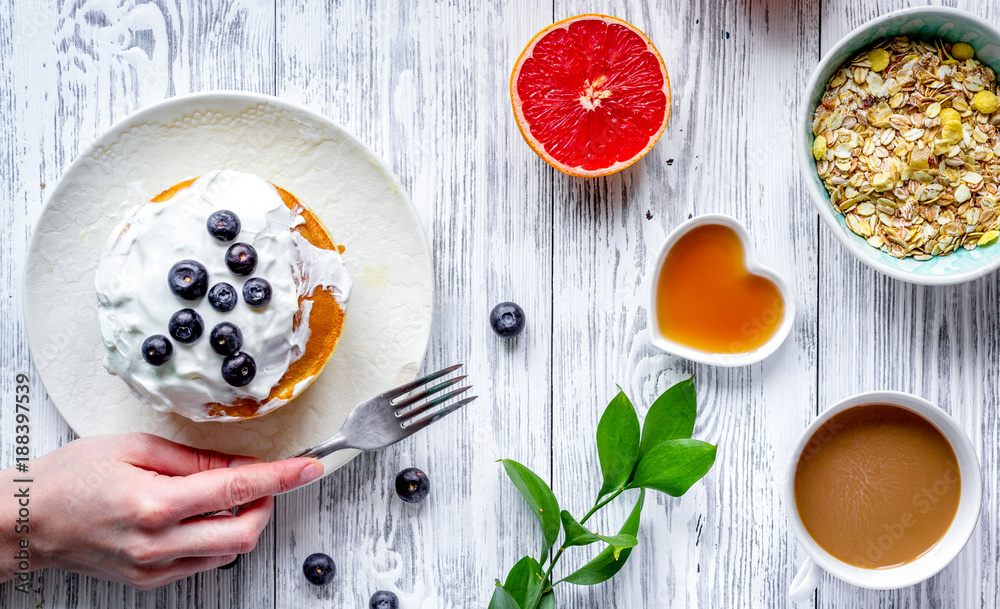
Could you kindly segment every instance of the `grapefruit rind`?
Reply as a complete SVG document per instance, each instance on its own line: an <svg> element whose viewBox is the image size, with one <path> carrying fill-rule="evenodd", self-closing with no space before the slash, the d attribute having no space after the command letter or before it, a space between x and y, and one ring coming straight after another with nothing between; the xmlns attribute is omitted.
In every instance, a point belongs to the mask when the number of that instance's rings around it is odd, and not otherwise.
<svg viewBox="0 0 1000 609"><path fill-rule="evenodd" d="M597 177L609 175L627 168L647 154L662 135L669 121L672 101L669 77L661 56L647 36L641 30L621 19L603 14L589 13L574 16L554 23L537 33L526 46L520 55L511 73L510 84L511 102L517 124L522 136L533 151L547 163L561 172L576 177ZM522 110L522 102L517 91L517 79L526 60L532 57L533 52L538 42L554 30L560 28L568 28L573 23L585 20L601 20L608 23L621 25L637 35L645 42L647 50L655 57L661 69L664 81L663 90L666 99L664 116L660 127L650 138L646 146L638 153L626 160L616 162L608 167L595 170L589 170L568 165L552 157L545 149L543 144L531 134L530 126Z"/></svg>

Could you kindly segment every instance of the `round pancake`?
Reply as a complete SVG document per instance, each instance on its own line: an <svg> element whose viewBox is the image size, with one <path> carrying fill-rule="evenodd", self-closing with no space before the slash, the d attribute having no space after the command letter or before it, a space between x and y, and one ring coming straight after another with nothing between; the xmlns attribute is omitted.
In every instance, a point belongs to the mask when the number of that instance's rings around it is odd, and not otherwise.
<svg viewBox="0 0 1000 609"><path fill-rule="evenodd" d="M305 302L309 300L312 304L309 316L309 337L303 355L289 365L288 369L264 400L260 401L252 398L238 398L231 403L225 404L213 402L204 404L206 416L210 418L231 417L239 419L247 419L261 416L258 411L265 405L276 399L288 402L300 393L320 374L333 352L341 334L344 320L344 312L334 297L332 289L319 285L310 296L299 295L299 309L293 320L293 330L298 328L302 320ZM273 184L285 205L303 218L304 223L289 229L296 231L317 248L344 253L344 246L337 246L320 220L292 194ZM174 185L149 200L153 204L170 200L175 194L188 187L196 181L197 177ZM127 223L121 234L127 233L129 227ZM262 414L277 410L273 408Z"/></svg>

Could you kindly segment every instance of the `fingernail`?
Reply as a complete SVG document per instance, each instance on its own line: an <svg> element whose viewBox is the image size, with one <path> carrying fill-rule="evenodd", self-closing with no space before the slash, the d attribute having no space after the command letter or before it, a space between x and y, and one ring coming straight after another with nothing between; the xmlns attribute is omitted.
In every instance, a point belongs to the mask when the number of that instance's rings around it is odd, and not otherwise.
<svg viewBox="0 0 1000 609"><path fill-rule="evenodd" d="M313 460L313 462L306 466L300 473L299 482L304 485L321 477L324 472L324 467L318 460Z"/></svg>
<svg viewBox="0 0 1000 609"><path fill-rule="evenodd" d="M230 459L228 468L240 467L240 466L256 464L261 462L261 460L254 457L242 456L238 456Z"/></svg>

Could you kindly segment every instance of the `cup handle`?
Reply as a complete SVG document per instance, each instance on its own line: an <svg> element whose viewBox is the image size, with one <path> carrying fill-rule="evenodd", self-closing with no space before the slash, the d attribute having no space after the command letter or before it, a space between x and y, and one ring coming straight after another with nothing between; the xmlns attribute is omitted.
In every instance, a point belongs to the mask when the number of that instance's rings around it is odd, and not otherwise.
<svg viewBox="0 0 1000 609"><path fill-rule="evenodd" d="M807 557L793 579L788 592L788 596L790 600L796 603L800 603L805 602L813 598L814 592L822 577L823 571L815 562L812 558Z"/></svg>

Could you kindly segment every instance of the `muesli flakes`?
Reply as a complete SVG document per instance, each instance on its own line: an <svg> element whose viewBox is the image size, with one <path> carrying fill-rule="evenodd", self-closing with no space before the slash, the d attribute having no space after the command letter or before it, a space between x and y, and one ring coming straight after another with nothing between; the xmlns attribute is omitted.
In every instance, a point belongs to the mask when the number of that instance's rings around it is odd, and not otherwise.
<svg viewBox="0 0 1000 609"><path fill-rule="evenodd" d="M919 260L950 254L960 247L968 250L994 242L1000 232L998 210L1000 175L1000 137L996 73L973 57L965 43L927 42L898 36L857 55L834 74L814 115L812 154L833 206L845 216L848 227L872 246L899 258L912 257Z"/></svg>

